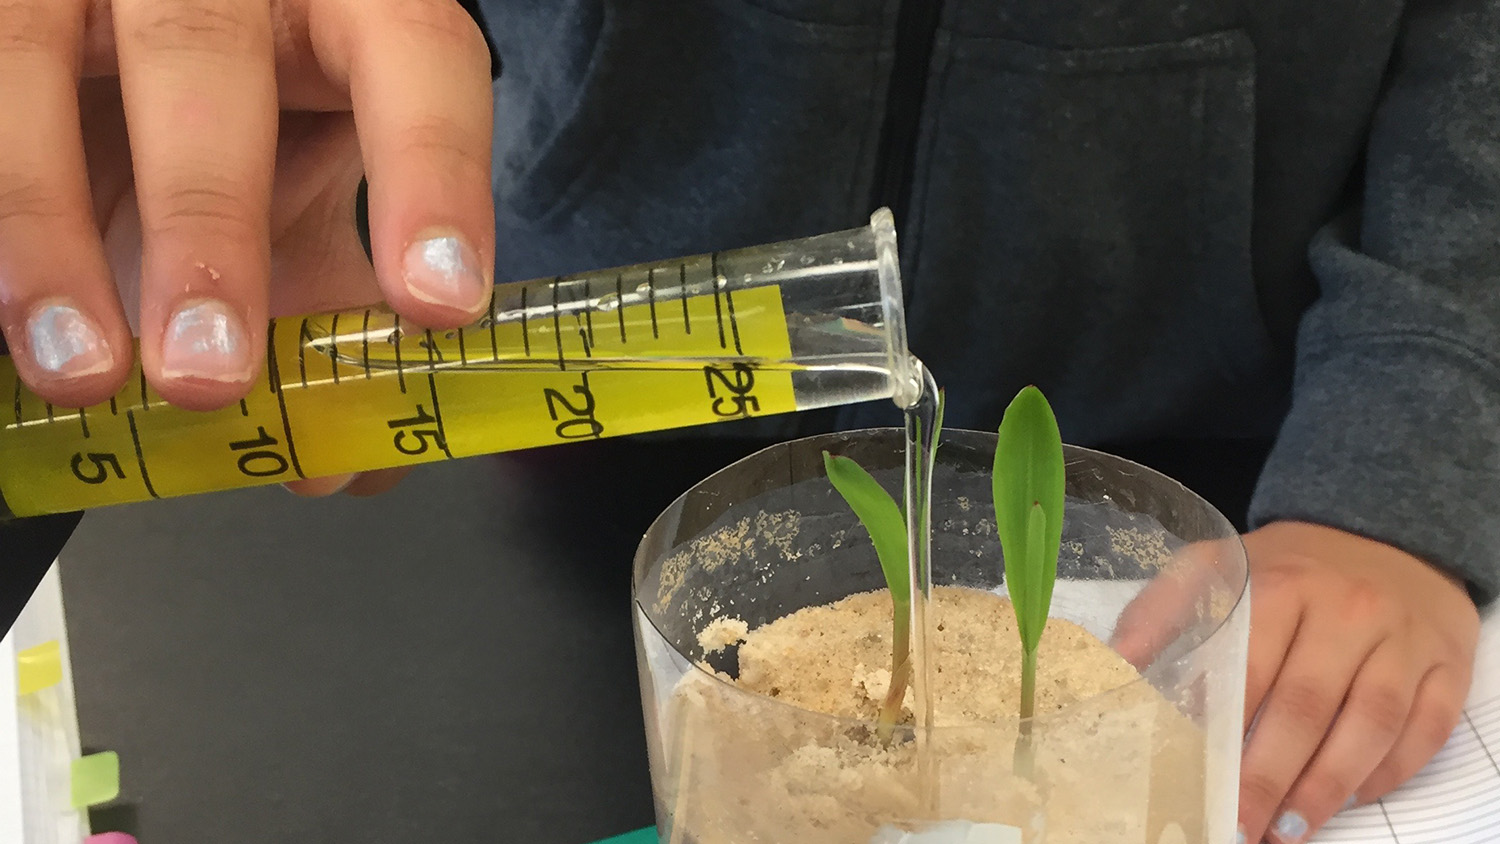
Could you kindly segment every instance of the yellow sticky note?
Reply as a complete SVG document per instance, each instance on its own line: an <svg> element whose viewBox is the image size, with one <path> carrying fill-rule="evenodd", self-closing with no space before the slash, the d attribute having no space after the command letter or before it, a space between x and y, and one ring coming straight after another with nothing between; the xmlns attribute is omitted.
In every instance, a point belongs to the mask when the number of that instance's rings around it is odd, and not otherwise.
<svg viewBox="0 0 1500 844"><path fill-rule="evenodd" d="M120 764L118 755L113 751L92 754L73 761L71 772L71 803L76 808L81 809L106 803L116 798L120 791Z"/></svg>
<svg viewBox="0 0 1500 844"><path fill-rule="evenodd" d="M25 696L59 684L62 680L62 669L60 643L54 640L28 649L17 654L18 690L20 695Z"/></svg>

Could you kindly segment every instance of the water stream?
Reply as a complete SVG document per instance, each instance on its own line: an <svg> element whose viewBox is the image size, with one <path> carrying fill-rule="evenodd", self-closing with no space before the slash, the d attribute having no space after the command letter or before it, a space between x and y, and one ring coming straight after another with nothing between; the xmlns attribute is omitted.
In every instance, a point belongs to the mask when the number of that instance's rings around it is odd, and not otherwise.
<svg viewBox="0 0 1500 844"><path fill-rule="evenodd" d="M910 588L910 660L915 740L923 805L934 807L937 797L935 790L936 778L931 770L932 759L928 749L933 706L929 653L929 609L932 593L930 558L931 501L936 448L939 435L939 394L933 375L913 357L912 367L920 386L916 401L904 408L906 434L904 492L908 542L908 572Z"/></svg>

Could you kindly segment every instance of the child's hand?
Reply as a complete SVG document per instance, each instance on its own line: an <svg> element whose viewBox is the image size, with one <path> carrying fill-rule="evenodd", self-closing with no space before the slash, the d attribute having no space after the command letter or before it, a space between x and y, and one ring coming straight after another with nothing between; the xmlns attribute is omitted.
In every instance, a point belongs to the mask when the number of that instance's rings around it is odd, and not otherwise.
<svg viewBox="0 0 1500 844"><path fill-rule="evenodd" d="M1417 558L1389 546L1329 528L1299 523L1276 523L1246 535L1253 595L1246 723L1255 720L1241 770L1240 819L1248 841L1302 842L1351 800L1371 802L1411 777L1441 748L1456 725L1470 684L1479 634L1479 614L1461 584Z"/></svg>
<svg viewBox="0 0 1500 844"><path fill-rule="evenodd" d="M409 320L428 327L448 327L472 320L488 303L494 236L490 176L491 100L488 50L477 27L454 0L9 0L0 3L0 227L0 325L22 377L40 396L66 407L102 402L122 386L132 360L125 302L137 298L145 375L166 400L195 410L222 407L241 398L263 363L268 315L367 303L384 297ZM369 175L374 277L357 239L352 204L362 170Z"/></svg>

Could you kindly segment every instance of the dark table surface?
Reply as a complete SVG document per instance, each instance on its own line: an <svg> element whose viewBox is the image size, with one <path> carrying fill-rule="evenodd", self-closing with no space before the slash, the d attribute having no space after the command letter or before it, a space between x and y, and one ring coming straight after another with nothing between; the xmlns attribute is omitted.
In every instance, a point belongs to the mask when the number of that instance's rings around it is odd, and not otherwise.
<svg viewBox="0 0 1500 844"><path fill-rule="evenodd" d="M88 514L63 552L61 569L83 741L87 750L116 750L122 758L122 798L94 815L95 829L134 832L144 844L304 842L527 842L531 844L581 844L653 822L629 605L631 559L637 542L656 514L695 481L754 449L755 443L669 444L607 442L424 467L393 492L373 499L300 500L277 487L101 510Z"/></svg>

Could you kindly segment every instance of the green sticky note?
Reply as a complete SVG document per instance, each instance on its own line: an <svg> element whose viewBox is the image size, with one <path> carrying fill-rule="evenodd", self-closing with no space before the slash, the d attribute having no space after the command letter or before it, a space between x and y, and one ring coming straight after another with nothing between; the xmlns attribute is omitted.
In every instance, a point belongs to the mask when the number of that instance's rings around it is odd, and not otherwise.
<svg viewBox="0 0 1500 844"><path fill-rule="evenodd" d="M601 841L595 844L658 844L657 829L653 826Z"/></svg>
<svg viewBox="0 0 1500 844"><path fill-rule="evenodd" d="M17 656L17 673L18 691L21 696L29 695L59 684L62 680L62 668L60 643L54 640L22 651Z"/></svg>
<svg viewBox="0 0 1500 844"><path fill-rule="evenodd" d="M120 766L118 754L111 751L94 754L75 760L71 768L71 799L73 807L81 809L106 803L116 798L120 791Z"/></svg>

